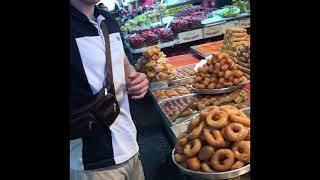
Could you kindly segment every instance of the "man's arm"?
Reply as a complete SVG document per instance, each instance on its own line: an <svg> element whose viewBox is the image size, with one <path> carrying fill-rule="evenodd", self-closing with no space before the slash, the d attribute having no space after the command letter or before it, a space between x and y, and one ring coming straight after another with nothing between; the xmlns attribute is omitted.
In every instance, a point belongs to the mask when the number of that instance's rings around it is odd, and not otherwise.
<svg viewBox="0 0 320 180"><path fill-rule="evenodd" d="M124 62L125 76L127 84L128 92L128 94L132 95L132 99L139 99L144 97L147 92L148 88L149 80L148 82L147 76L143 73L137 72L133 66L130 63L126 55L125 54Z"/></svg>

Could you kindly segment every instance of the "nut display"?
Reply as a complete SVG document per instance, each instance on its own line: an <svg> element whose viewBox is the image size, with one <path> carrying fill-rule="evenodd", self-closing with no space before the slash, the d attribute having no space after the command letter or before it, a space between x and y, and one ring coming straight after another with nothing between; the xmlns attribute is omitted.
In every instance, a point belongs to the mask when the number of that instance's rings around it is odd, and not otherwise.
<svg viewBox="0 0 320 180"><path fill-rule="evenodd" d="M192 86L197 89L218 89L235 86L238 85L246 80L247 80L242 71L238 69L238 68L234 60L229 54L225 53L213 53L212 58L207 60L206 64L199 68L194 79Z"/></svg>
<svg viewBox="0 0 320 180"><path fill-rule="evenodd" d="M183 167L195 171L199 171L207 173L223 172L240 168L250 163L250 118L238 109L232 106L225 105L219 107L215 106L211 106L201 111L200 115L193 118L190 122L186 131L179 135L175 148L174 160Z"/></svg>
<svg viewBox="0 0 320 180"><path fill-rule="evenodd" d="M175 76L176 75L176 71L174 67L168 62L168 60L163 52L161 52L159 47L157 46L152 46L147 48L143 55L138 61L138 62L136 66L138 70L145 73L150 81L159 81L166 80Z"/></svg>
<svg viewBox="0 0 320 180"><path fill-rule="evenodd" d="M174 97L180 96L188 94L190 94L192 93L192 89L190 87L184 86L179 86L179 87L171 89L157 90L153 92L153 94L157 100L161 100Z"/></svg>

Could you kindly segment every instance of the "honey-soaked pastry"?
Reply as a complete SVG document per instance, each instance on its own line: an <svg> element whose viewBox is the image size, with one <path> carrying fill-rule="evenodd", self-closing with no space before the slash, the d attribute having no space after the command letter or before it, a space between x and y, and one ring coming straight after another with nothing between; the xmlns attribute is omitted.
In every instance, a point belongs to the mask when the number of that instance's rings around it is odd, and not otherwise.
<svg viewBox="0 0 320 180"><path fill-rule="evenodd" d="M184 149L183 154L188 157L192 157L198 154L201 148L202 143L201 142L199 139L195 139L185 145Z"/></svg>

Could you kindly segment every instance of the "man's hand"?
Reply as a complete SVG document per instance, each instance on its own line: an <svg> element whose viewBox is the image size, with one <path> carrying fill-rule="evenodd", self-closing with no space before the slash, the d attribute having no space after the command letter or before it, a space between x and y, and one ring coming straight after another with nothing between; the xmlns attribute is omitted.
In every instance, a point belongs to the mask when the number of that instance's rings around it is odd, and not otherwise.
<svg viewBox="0 0 320 180"><path fill-rule="evenodd" d="M132 95L131 99L140 99L144 97L148 90L148 86L149 82L146 75L143 73L138 72L134 71L129 74L131 75L128 75L129 80L130 80L127 84L128 90L128 94Z"/></svg>

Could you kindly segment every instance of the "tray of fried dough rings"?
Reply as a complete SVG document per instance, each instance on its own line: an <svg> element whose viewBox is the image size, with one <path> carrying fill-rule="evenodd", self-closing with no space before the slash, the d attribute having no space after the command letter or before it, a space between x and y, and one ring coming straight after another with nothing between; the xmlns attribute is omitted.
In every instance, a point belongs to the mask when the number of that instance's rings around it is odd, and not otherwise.
<svg viewBox="0 0 320 180"><path fill-rule="evenodd" d="M229 105L222 106L211 106L201 111L199 115L195 116L186 126L185 131L179 134L178 138L172 153L172 158L174 163L182 172L195 178L212 179L228 179L238 177L247 173L250 171L250 118L241 110Z"/></svg>
<svg viewBox="0 0 320 180"><path fill-rule="evenodd" d="M195 69L196 73L193 84L192 85L193 91L202 94L219 94L231 92L244 86L248 81L244 74L237 66L234 60L231 56L226 53L217 53L212 55L212 57L205 60L196 65Z"/></svg>

